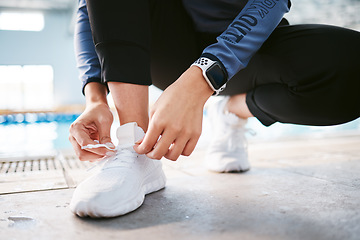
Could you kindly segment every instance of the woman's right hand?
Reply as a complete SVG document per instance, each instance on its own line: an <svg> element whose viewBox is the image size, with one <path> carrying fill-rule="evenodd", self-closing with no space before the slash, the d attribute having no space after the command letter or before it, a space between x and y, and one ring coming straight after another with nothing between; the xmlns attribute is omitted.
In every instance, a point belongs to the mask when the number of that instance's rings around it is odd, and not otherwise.
<svg viewBox="0 0 360 240"><path fill-rule="evenodd" d="M104 147L96 148L89 148L83 149L81 148L89 144L95 144L99 143L106 144L111 148L115 148L112 142L111 143L110 131L113 120L113 115L106 101L106 92L105 95L105 99L103 96L101 102L97 96L95 102L91 95L95 94L100 87L95 84L88 84L85 89L86 98L87 102L85 110L71 125L69 131L70 132L69 139L74 149L76 154L81 161L96 161L112 153L111 151ZM97 90L89 91L95 86ZM96 96L104 95L97 93Z"/></svg>
<svg viewBox="0 0 360 240"><path fill-rule="evenodd" d="M95 161L100 159L107 155L110 150L104 147L99 148L85 149L80 148L89 144L95 144L99 143L106 144L113 149L114 147L110 137L110 130L113 120L113 116L107 104L92 104L87 106L85 110L71 125L69 130L70 134L69 139L74 149L76 154L81 161Z"/></svg>

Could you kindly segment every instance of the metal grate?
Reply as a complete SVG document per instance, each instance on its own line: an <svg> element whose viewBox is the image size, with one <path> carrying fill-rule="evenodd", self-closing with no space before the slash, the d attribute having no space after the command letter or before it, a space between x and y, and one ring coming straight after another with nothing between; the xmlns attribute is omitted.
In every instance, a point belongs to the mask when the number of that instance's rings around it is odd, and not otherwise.
<svg viewBox="0 0 360 240"><path fill-rule="evenodd" d="M61 169L61 167L58 161L55 161L55 157L42 157L44 158L39 158L23 160L15 160L2 161L0 164L0 174L5 174L20 173L38 171L51 171Z"/></svg>
<svg viewBox="0 0 360 240"><path fill-rule="evenodd" d="M66 156L62 156L62 163L64 168L67 169L81 169L85 170L91 167L91 164L88 162L81 161L74 155L64 155Z"/></svg>
<svg viewBox="0 0 360 240"><path fill-rule="evenodd" d="M0 194L11 193L57 189L74 187L88 175L86 170L91 167L91 164L87 162L82 162L71 152L67 154L59 153L57 155L49 156L41 156L18 158L12 158L0 159Z"/></svg>

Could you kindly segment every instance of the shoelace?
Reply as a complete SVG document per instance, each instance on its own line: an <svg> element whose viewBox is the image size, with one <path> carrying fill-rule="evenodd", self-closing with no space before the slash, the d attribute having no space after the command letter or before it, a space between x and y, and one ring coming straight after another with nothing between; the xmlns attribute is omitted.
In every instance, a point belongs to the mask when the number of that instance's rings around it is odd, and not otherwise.
<svg viewBox="0 0 360 240"><path fill-rule="evenodd" d="M106 167L105 166L115 162L116 160L116 167L127 167L134 162L134 153L132 149L133 144L121 144L123 145L118 145L115 149L111 149L111 150L115 150L115 154L111 156L107 156L98 161L94 166L93 166L86 170L89 171L99 166L102 168ZM101 144L97 144L91 147L93 148L104 147L102 146L98 146ZM108 147L105 148L109 149Z"/></svg>
<svg viewBox="0 0 360 240"><path fill-rule="evenodd" d="M98 143L96 144L89 144L85 146L82 146L81 149L90 149L104 147L108 149L109 150L116 150L116 148L112 148L107 144L101 144L97 142L99 141L95 141Z"/></svg>

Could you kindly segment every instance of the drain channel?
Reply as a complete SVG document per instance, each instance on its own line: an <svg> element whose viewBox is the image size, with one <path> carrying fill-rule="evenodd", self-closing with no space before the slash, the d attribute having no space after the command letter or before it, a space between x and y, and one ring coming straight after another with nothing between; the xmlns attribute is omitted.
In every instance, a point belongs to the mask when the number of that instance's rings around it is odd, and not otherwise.
<svg viewBox="0 0 360 240"><path fill-rule="evenodd" d="M57 155L47 156L37 156L18 158L12 158L0 159L0 194L16 193L23 192L46 190L69 188L70 187L75 187L79 181L83 179L84 174L91 165L87 162L80 162L74 154L66 154L58 153Z"/></svg>
<svg viewBox="0 0 360 240"><path fill-rule="evenodd" d="M34 158L21 160L12 160L10 159L6 160L2 160L0 163L0 174L22 173L29 172L37 171L41 171L56 170L60 168L59 162L55 160L55 157L51 156L47 157Z"/></svg>

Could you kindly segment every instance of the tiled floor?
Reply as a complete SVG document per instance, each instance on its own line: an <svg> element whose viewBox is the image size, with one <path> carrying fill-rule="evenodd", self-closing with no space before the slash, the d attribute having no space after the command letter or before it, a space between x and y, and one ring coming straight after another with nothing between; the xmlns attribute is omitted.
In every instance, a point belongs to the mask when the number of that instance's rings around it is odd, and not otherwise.
<svg viewBox="0 0 360 240"><path fill-rule="evenodd" d="M343 239L359 239L360 233L360 135L348 135L348 136L312 139L308 138L268 142L252 142L249 147L252 168L249 172L241 174L219 174L208 172L201 166L204 150L198 149L191 157L172 162L163 160L165 172L168 178L167 187L163 190L147 196L143 206L136 211L121 217L110 219L82 219L73 215L68 208L73 189L67 187L77 181L85 171L82 167L65 168L65 189L33 191L22 193L0 194L0 239L161 239ZM4 179L4 175L0 175L0 179ZM4 181L0 180L0 186Z"/></svg>

